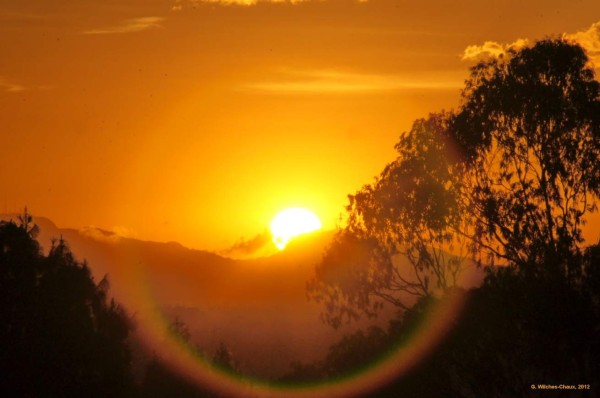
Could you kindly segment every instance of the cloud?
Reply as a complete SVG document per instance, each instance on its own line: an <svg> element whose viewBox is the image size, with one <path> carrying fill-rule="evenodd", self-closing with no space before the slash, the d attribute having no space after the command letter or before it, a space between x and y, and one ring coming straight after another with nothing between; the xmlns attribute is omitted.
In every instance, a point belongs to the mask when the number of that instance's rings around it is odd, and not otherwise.
<svg viewBox="0 0 600 398"><path fill-rule="evenodd" d="M137 237L137 233L133 230L127 227L118 225L117 226L113 226L111 230L112 232L113 233L121 237L128 238L133 238Z"/></svg>
<svg viewBox="0 0 600 398"><path fill-rule="evenodd" d="M271 234L266 230L262 233L258 234L252 238L248 239L241 239L229 248L222 250L219 254L230 257L238 258L259 257L263 255L268 254L273 251L272 238Z"/></svg>
<svg viewBox="0 0 600 398"><path fill-rule="evenodd" d="M26 90L26 87L23 86L19 84L13 82L1 76L0 77L0 91L10 92L12 93L21 92Z"/></svg>
<svg viewBox="0 0 600 398"><path fill-rule="evenodd" d="M395 75L352 73L333 70L313 70L311 71L286 71L281 74L281 78L277 80L251 83L245 85L242 89L259 92L284 94L337 93L362 93L388 91L406 89L437 89L456 88L460 87L460 81L446 80L421 79L413 77L403 77Z"/></svg>
<svg viewBox="0 0 600 398"><path fill-rule="evenodd" d="M487 41L482 45L471 45L466 47L463 53L462 60L478 60L490 57L494 58L504 55L510 50L518 50L528 45L530 40L521 38L509 44L504 44L492 41ZM567 40L575 42L581 45L587 52L590 59L596 68L600 68L600 21L592 24L588 29L574 33L563 33L562 37Z"/></svg>
<svg viewBox="0 0 600 398"><path fill-rule="evenodd" d="M78 230L81 235L101 242L116 243L122 238L130 238L136 236L135 232L130 229L126 227L120 226L114 226L111 231L106 230L99 228L95 226L86 226Z"/></svg>
<svg viewBox="0 0 600 398"><path fill-rule="evenodd" d="M78 230L79 234L83 236L88 237L94 240L102 242L116 243L120 240L120 236L112 232L101 229L94 226L86 226Z"/></svg>
<svg viewBox="0 0 600 398"><path fill-rule="evenodd" d="M81 33L90 35L107 34L114 34L138 32L154 28L158 28L162 27L163 17L142 17L140 18L136 18L125 20L121 24L114 26L105 28L88 30Z"/></svg>
<svg viewBox="0 0 600 398"><path fill-rule="evenodd" d="M202 4L210 4L233 5L251 6L260 3L287 3L294 4L311 1L322 1L320 0L175 0L171 8L174 11L179 11L185 8L193 8ZM357 0L357 2L367 2L367 0Z"/></svg>
<svg viewBox="0 0 600 398"><path fill-rule="evenodd" d="M564 34L563 38L579 43L588 53L590 59L596 68L600 68L600 20L590 26L587 30L569 34Z"/></svg>
<svg viewBox="0 0 600 398"><path fill-rule="evenodd" d="M518 39L514 42L509 44L503 44L492 41L487 41L482 45L471 45L466 48L463 53L462 60L476 60L489 57L499 57L505 55L510 50L518 50L528 45L528 39Z"/></svg>

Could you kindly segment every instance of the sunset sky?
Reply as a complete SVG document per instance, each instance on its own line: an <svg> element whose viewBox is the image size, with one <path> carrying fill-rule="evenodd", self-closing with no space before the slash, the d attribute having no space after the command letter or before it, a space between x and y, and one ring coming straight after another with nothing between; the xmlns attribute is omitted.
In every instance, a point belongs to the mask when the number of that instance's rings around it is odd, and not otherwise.
<svg viewBox="0 0 600 398"><path fill-rule="evenodd" d="M27 205L32 213L48 217L60 226L79 228L92 225L142 239L180 242L189 247L219 250L264 232L277 211L294 205L313 209L326 229L332 229L348 195L367 183L394 157L394 145L400 133L410 128L411 122L432 112L455 107L468 69L482 52L500 52L503 45L565 34L587 46L593 56L600 57L600 4L599 0L565 1L348 1L269 2L198 0L0 0L0 195L1 212L15 211Z"/></svg>

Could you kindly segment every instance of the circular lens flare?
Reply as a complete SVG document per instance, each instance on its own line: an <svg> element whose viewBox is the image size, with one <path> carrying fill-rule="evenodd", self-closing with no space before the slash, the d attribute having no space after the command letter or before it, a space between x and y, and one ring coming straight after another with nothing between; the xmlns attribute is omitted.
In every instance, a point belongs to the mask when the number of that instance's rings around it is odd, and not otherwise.
<svg viewBox="0 0 600 398"><path fill-rule="evenodd" d="M299 235L312 232L321 229L321 222L315 214L309 210L302 208L295 207L283 210L277 214L270 224L270 228L273 238L273 242L278 249L283 250L289 241L293 238Z"/></svg>
<svg viewBox="0 0 600 398"><path fill-rule="evenodd" d="M390 347L388 353L369 365L344 376L325 381L287 384L258 379L240 374L235 374L219 368L204 356L199 355L180 339L168 331L168 320L164 313L157 308L144 325L144 335L148 347L159 347L170 355L161 358L170 369L202 389L207 389L226 396L245 398L343 398L363 396L405 374L428 355L446 335L456 320L465 298L461 291L457 291L427 310L421 323L411 334L407 343L400 346Z"/></svg>

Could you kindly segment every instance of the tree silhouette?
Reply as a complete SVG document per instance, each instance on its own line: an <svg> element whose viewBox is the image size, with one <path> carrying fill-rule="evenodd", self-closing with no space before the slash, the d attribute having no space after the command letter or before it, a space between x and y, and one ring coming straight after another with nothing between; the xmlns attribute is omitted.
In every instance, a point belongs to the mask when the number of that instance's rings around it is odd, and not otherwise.
<svg viewBox="0 0 600 398"><path fill-rule="evenodd" d="M47 256L42 255L38 244L32 237L38 229L31 225L31 218L26 211L20 219L20 225L10 222L0 222L0 349L1 385L3 392L16 396L126 396L132 393L133 386L130 370L129 351L126 342L130 326L128 318L119 305L107 298L108 283L106 279L96 286L86 263L77 263L64 240L54 242Z"/></svg>
<svg viewBox="0 0 600 398"><path fill-rule="evenodd" d="M330 346L327 354L323 360L306 364L298 362L291 362L290 371L280 378L280 382L296 383L322 381L346 376L370 365L389 349L390 339L390 334L380 327L372 326L365 332L361 330L345 335L337 342Z"/></svg>
<svg viewBox="0 0 600 398"><path fill-rule="evenodd" d="M442 293L455 286L468 254L467 239L454 231L461 229L464 222L464 206L460 195L465 168L448 150L449 114L439 113L416 121L410 131L402 135L396 147L398 158L386 166L373 184L367 185L349 198L347 226L338 233L316 270L316 277L308 284L309 293L312 298L325 303L324 319L334 327L356 318L362 313L372 316L387 302L402 310L410 308L418 298Z"/></svg>
<svg viewBox="0 0 600 398"><path fill-rule="evenodd" d="M216 397L215 393L204 389L196 383L187 379L170 366L164 358L155 354L148 364L141 386L141 396L149 398L157 398L176 397L187 398ZM199 356L202 355L200 348L191 346L191 336L187 324L177 317L169 324L168 329L169 333L181 342L185 344Z"/></svg>
<svg viewBox="0 0 600 398"><path fill-rule="evenodd" d="M33 217L29 213L27 208L25 205L24 209L23 214L18 214L17 218L19 222L19 226L23 229L34 239L36 238L39 232L39 227L33 223Z"/></svg>
<svg viewBox="0 0 600 398"><path fill-rule="evenodd" d="M389 322L387 328L372 325L365 330L360 330L344 335L335 343L330 346L324 358L307 364L296 362L291 362L290 371L279 380L285 382L303 383L343 378L355 374L376 364L384 355L411 344L416 331L423 325L427 311L438 302L438 298L431 296L425 296L420 299L410 308L394 319ZM393 385L393 396L399 396L403 394L410 396L418 395L409 393L418 391L420 396L423 392L414 386L413 380L402 379L402 383ZM446 381L438 380L434 381L432 376L432 380L426 380L426 389L430 390L434 386L439 386ZM435 372L429 372L437 379L443 379L443 373L436 367ZM417 384L423 385L423 381L428 378L420 375ZM391 396L388 388L384 396Z"/></svg>
<svg viewBox="0 0 600 398"><path fill-rule="evenodd" d="M576 281L583 276L578 259L582 254L581 226L588 212L595 211L600 190L600 88L582 48L562 40L545 40L501 58L484 61L473 67L462 96L462 103L457 113L439 113L415 122L411 130L401 136L396 146L398 158L386 166L374 183L349 196L348 221L324 256L308 286L309 296L324 304L324 319L335 327L364 313L372 316L387 302L404 311L418 299L454 287L468 249L479 265L491 265L496 260L521 269ZM401 258L411 265L403 268Z"/></svg>
<svg viewBox="0 0 600 398"><path fill-rule="evenodd" d="M387 331L388 342L401 342L421 312L418 308L438 299L431 282L442 294L454 285L465 247L487 275L483 285L468 291L465 310L435 352L408 376L383 387L372 396L471 397L560 396L548 391L533 391L530 385L583 383L595 386L600 380L600 244L585 246L581 229L589 213L596 210L600 192L600 87L582 47L558 38L543 41L495 59L486 60L473 67L462 96L462 102L456 113L440 113L415 122L410 132L403 134L396 146L399 155L374 182L349 197L348 225L342 229L316 269L315 276L308 286L310 296L324 303L325 320L334 326L363 314L373 315L385 300L403 312ZM347 344L367 337L363 332L343 338L335 349L339 353L348 351L360 356L362 348L382 339L372 336L358 344ZM414 277L407 280L397 259L401 256L408 260ZM406 300L406 293L417 297L412 303Z"/></svg>
<svg viewBox="0 0 600 398"><path fill-rule="evenodd" d="M189 329L186 323L182 321L179 317L175 317L175 319L169 325L168 329L169 333L173 335L178 339L184 343L189 344L191 336Z"/></svg>
<svg viewBox="0 0 600 398"><path fill-rule="evenodd" d="M525 278L517 267L501 267L490 270L487 280L481 287L468 291L466 306L454 327L429 358L416 369L410 377L394 380L389 386L383 387L380 396L384 397L410 391L411 396L432 397L441 396L440 391L451 397L505 397L530 396L534 397L593 396L591 391L536 391L531 389L531 385L545 384L588 384L593 387L599 380L600 371L599 306L590 292L572 285L565 279L560 280L535 278ZM598 263L591 264L592 257L584 257L581 268L597 267ZM400 330L405 329L407 324L400 324Z"/></svg>
<svg viewBox="0 0 600 398"><path fill-rule="evenodd" d="M213 393L202 389L195 383L188 380L175 370L171 368L159 359L155 357L149 362L141 388L141 396L149 398L164 398L171 397L192 398L215 397Z"/></svg>
<svg viewBox="0 0 600 398"><path fill-rule="evenodd" d="M239 372L232 350L223 342L221 341L214 354L212 360L216 365L225 370L232 372Z"/></svg>
<svg viewBox="0 0 600 398"><path fill-rule="evenodd" d="M452 131L468 162L470 171L463 194L468 202L475 229L468 235L473 239L475 251L488 256L487 261L498 259L532 272L549 272L575 279L582 270L569 268L567 264L578 264L572 258L581 254L581 226L586 213L596 210L600 186L600 85L594 78L594 73L582 48L562 40L544 40L518 52L512 51L505 57L482 62L473 68L462 95L463 102L453 122Z"/></svg>

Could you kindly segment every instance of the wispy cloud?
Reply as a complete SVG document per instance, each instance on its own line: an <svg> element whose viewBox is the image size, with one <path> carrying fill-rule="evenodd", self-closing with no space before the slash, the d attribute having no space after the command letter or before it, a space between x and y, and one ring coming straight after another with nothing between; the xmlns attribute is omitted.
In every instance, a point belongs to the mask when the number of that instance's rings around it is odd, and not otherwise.
<svg viewBox="0 0 600 398"><path fill-rule="evenodd" d="M26 21L38 21L47 18L47 15L43 14L39 14L23 12L17 12L5 10L0 10L0 21L21 21L19 22Z"/></svg>
<svg viewBox="0 0 600 398"><path fill-rule="evenodd" d="M114 243L118 242L121 238L128 238L137 237L137 234L132 230L126 227L120 226L114 226L111 231L105 230L92 225L90 226L86 226L80 229L79 228L79 233L83 236L89 237L95 240L105 242Z"/></svg>
<svg viewBox="0 0 600 398"><path fill-rule="evenodd" d="M487 41L480 45L473 45L467 46L463 52L462 60L477 60L489 57L498 57L505 54L511 49L518 50L528 45L530 41L524 38L520 38L512 43L506 44L491 41ZM587 30L580 31L575 33L563 33L562 38L579 43L587 52L590 59L596 68L600 68L600 20L590 26Z"/></svg>
<svg viewBox="0 0 600 398"><path fill-rule="evenodd" d="M13 93L25 91L26 89L27 88L23 86L7 79L1 76L0 77L0 91L9 92Z"/></svg>
<svg viewBox="0 0 600 398"><path fill-rule="evenodd" d="M94 35L103 34L117 34L138 32L150 29L162 27L163 17L142 17L138 18L128 19L117 25L104 28L88 30L81 32L84 34Z"/></svg>
<svg viewBox="0 0 600 398"><path fill-rule="evenodd" d="M313 70L311 71L287 71L281 74L279 79L269 81L255 82L245 85L243 89L259 92L284 94L321 93L363 93L387 91L406 89L443 89L460 87L460 80L455 81L451 79L446 80L424 79L416 77L379 74L352 73L333 70Z"/></svg>
<svg viewBox="0 0 600 398"><path fill-rule="evenodd" d="M115 234L121 237L128 238L137 238L138 234L132 229L125 226L117 225L112 227L111 231Z"/></svg>
<svg viewBox="0 0 600 398"><path fill-rule="evenodd" d="M105 230L98 228L94 226L86 226L78 230L80 235L90 238L94 240L103 242L116 243L121 239L120 236L110 231Z"/></svg>
<svg viewBox="0 0 600 398"><path fill-rule="evenodd" d="M311 1L323 1L321 0L175 0L171 8L172 10L177 11L181 10L185 8L193 8L201 4L210 4L233 5L237 5L250 6L255 5L259 3L289 3L293 4ZM355 0L358 2L367 2L367 0Z"/></svg>
<svg viewBox="0 0 600 398"><path fill-rule="evenodd" d="M229 257L238 258L258 257L272 253L275 247L272 243L272 236L266 229L264 232L256 235L252 238L248 239L241 239L229 248L222 250L219 254Z"/></svg>

